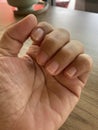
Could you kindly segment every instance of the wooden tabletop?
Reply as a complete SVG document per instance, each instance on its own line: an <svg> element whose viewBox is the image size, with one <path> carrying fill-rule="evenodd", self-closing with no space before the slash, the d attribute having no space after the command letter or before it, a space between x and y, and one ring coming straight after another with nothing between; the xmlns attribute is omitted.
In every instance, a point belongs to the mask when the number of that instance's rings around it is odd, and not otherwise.
<svg viewBox="0 0 98 130"><path fill-rule="evenodd" d="M98 14L85 12L71 10L63 9L65 8L54 7L50 7L48 11L38 16L38 21L46 21L50 23L56 27L62 27L68 30L69 30L72 39L77 39L81 41L84 44L85 48L85 52L92 56L94 63L93 70L90 76L86 86L82 92L80 100L78 104L70 115L68 119L61 128L60 130L98 130ZM7 27L8 26L13 23L22 18L16 17L15 17L13 13L12 8L10 7L6 4L1 4L0 2L0 36L2 36L2 34ZM30 40L27 40L28 44L30 44ZM26 45L25 50L27 47Z"/></svg>

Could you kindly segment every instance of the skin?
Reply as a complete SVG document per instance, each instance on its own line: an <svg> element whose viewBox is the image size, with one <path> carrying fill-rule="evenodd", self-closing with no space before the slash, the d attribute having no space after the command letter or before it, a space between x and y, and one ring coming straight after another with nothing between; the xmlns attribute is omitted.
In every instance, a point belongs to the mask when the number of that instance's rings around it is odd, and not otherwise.
<svg viewBox="0 0 98 130"><path fill-rule="evenodd" d="M84 49L82 44L78 41L74 40L70 40L70 35L66 30L62 29L55 29L49 24L45 22L37 23L37 19L33 15L29 15L21 21L17 23L8 29L4 34L0 41L0 130L58 130L64 122L68 117L79 100L82 89L85 85L92 67L92 60L90 56L84 53ZM19 52L22 47L24 42L29 36L33 40L33 44L32 44L24 57L18 57Z"/></svg>

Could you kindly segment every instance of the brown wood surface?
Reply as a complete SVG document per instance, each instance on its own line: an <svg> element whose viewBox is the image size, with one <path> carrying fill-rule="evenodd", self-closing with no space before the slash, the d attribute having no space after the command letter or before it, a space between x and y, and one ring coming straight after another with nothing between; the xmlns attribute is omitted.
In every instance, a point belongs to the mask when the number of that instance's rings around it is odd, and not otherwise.
<svg viewBox="0 0 98 130"><path fill-rule="evenodd" d="M55 7L50 7L50 8L47 12L42 14L38 16L38 21L46 21L50 23L56 27L62 27L68 30L71 34L71 38L80 40L84 44L85 48L85 52L92 56L94 63L93 70L88 81L86 86L83 91L79 102L73 111L70 115L68 119L61 128L60 130L98 130L98 14L92 13L83 12L79 11L69 10L63 8ZM22 18L16 17L14 16L13 12L11 7L10 7L6 4L1 4L0 2L0 37L1 37L4 31L5 30L6 30L9 25ZM27 40L26 46L22 49L21 56L24 53L31 42L30 40Z"/></svg>

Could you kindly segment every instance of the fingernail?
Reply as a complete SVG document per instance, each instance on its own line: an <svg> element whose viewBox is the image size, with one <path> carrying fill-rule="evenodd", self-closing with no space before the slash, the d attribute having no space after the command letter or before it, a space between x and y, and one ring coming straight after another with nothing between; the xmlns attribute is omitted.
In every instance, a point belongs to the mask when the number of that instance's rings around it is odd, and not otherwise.
<svg viewBox="0 0 98 130"><path fill-rule="evenodd" d="M48 58L48 55L44 52L42 51L38 54L37 59L38 64L43 65L44 65Z"/></svg>
<svg viewBox="0 0 98 130"><path fill-rule="evenodd" d="M38 28L34 30L33 31L31 34L32 41L33 40L37 42L41 41L43 39L44 33L43 29L39 28Z"/></svg>
<svg viewBox="0 0 98 130"><path fill-rule="evenodd" d="M75 67L73 67L71 68L64 73L66 74L70 77L73 77L77 71Z"/></svg>
<svg viewBox="0 0 98 130"><path fill-rule="evenodd" d="M57 62L53 61L49 66L48 65L46 69L50 74L54 75L59 67L59 64Z"/></svg>

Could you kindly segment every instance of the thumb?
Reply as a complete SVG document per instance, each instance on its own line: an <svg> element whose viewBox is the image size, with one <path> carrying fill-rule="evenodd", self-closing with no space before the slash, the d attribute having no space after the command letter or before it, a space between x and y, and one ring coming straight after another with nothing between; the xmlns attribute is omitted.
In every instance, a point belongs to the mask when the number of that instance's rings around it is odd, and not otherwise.
<svg viewBox="0 0 98 130"><path fill-rule="evenodd" d="M28 38L32 30L34 29L37 24L37 20L35 16L33 15L29 15L22 20L11 27L5 32L0 41L0 55L11 56L17 56L20 50L23 45L24 41Z"/></svg>

